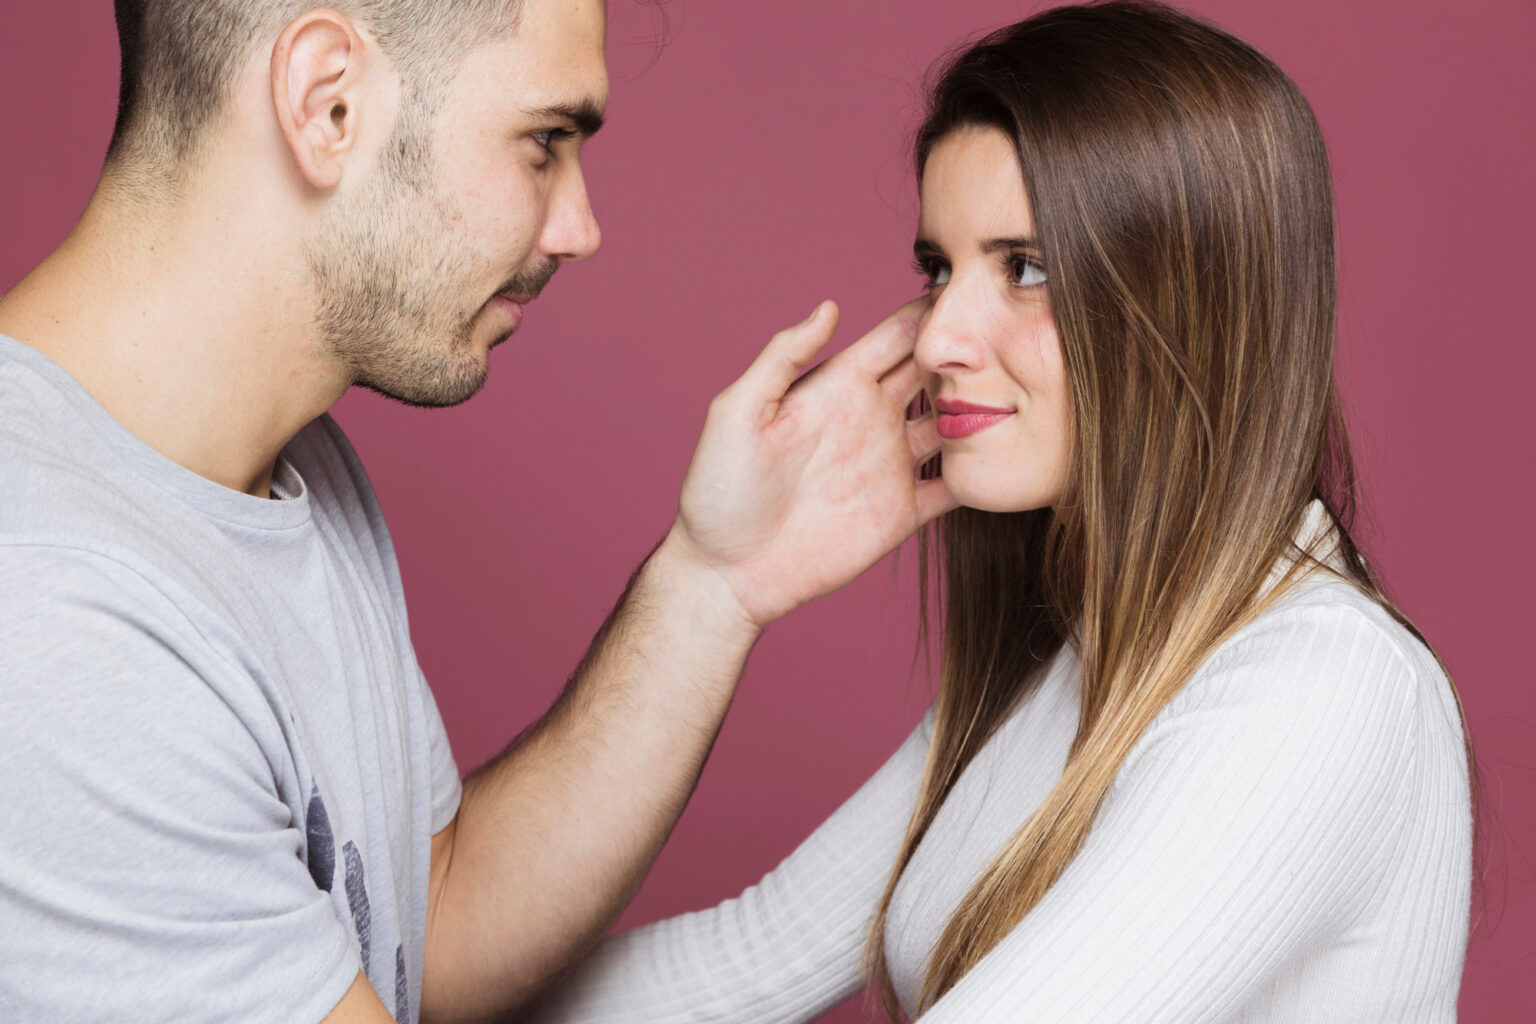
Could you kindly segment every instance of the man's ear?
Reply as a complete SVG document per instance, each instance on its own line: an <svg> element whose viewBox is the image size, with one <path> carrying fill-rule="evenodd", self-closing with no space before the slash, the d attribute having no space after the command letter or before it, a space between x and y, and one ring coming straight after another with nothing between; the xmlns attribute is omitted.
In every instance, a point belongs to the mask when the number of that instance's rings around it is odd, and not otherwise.
<svg viewBox="0 0 1536 1024"><path fill-rule="evenodd" d="M270 74L273 100L279 128L302 176L317 189L332 189L341 181L345 154L356 146L361 118L358 107L364 91L360 84L367 61L364 41L348 18L332 10L320 9L306 13L286 26L273 49Z"/></svg>

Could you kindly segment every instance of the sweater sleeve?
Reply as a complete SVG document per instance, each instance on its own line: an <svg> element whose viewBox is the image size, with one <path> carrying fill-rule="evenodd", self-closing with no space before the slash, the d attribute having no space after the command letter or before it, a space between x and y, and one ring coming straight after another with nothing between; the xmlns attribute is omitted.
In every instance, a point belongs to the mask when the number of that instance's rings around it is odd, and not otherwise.
<svg viewBox="0 0 1536 1024"><path fill-rule="evenodd" d="M1435 832L1435 823L1412 820L1415 787L1417 673L1380 625L1357 611L1313 608L1290 613L1290 624L1224 650L1154 723L1125 764L1082 851L1033 911L920 1019L926 1024L1005 1022L1213 1022L1239 1019L1247 1002L1338 936L1400 876L1385 866L1410 830ZM1339 1005L1305 1011L1306 1019L1363 1020L1350 1006L1352 989L1393 984L1391 978L1338 977ZM1433 1009L1418 1006L1393 1019L1453 1020L1455 991L1452 984ZM1447 860L1432 853L1406 871L1444 871Z"/></svg>
<svg viewBox="0 0 1536 1024"><path fill-rule="evenodd" d="M772 872L742 894L711 909L657 922L607 939L528 1019L541 1024L570 1021L634 1023L728 1021L744 1024L808 1021L855 992L862 984L860 965L869 927L900 848L923 769L932 722L931 711L882 768Z"/></svg>

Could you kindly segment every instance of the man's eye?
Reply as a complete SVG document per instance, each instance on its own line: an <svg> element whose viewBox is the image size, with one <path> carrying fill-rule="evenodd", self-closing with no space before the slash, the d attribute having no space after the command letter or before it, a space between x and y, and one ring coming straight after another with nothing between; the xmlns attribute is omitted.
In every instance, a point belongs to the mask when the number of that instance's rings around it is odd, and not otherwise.
<svg viewBox="0 0 1536 1024"><path fill-rule="evenodd" d="M572 138L575 133L567 129L550 129L531 133L531 137L539 145L546 150L550 150L555 142L561 141Z"/></svg>
<svg viewBox="0 0 1536 1024"><path fill-rule="evenodd" d="M1045 283L1047 279L1045 269L1038 259L1016 254L1009 256L1008 265L1011 283L1018 286L1031 286Z"/></svg>

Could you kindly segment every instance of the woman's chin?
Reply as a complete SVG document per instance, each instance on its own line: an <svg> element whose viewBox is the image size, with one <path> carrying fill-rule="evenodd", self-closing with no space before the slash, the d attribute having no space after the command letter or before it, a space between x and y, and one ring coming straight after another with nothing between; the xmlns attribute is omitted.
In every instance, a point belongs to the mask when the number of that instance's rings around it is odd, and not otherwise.
<svg viewBox="0 0 1536 1024"><path fill-rule="evenodd" d="M970 450L960 447L955 451L946 446L942 459L942 475L948 490L961 505L975 510L998 513L1030 511L1053 506L1058 503L1062 488L1061 479L1066 474L1041 458L1022 458L1016 449L1001 458L994 452Z"/></svg>
<svg viewBox="0 0 1536 1024"><path fill-rule="evenodd" d="M952 481L946 474L946 485L961 506L979 511L999 513L1033 511L1053 505L1053 495L1041 493L1041 489L1021 488L1017 489L999 488L994 481L992 486L974 487Z"/></svg>

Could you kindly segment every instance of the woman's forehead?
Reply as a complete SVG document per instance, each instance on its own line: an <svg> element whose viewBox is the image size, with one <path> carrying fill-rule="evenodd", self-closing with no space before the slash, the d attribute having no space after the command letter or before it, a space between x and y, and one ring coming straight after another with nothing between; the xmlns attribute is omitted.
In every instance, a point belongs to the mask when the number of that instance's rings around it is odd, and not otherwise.
<svg viewBox="0 0 1536 1024"><path fill-rule="evenodd" d="M921 187L919 235L943 246L946 236L951 242L1035 236L1034 220L1012 140L999 129L978 128L953 131L936 142L925 161Z"/></svg>

